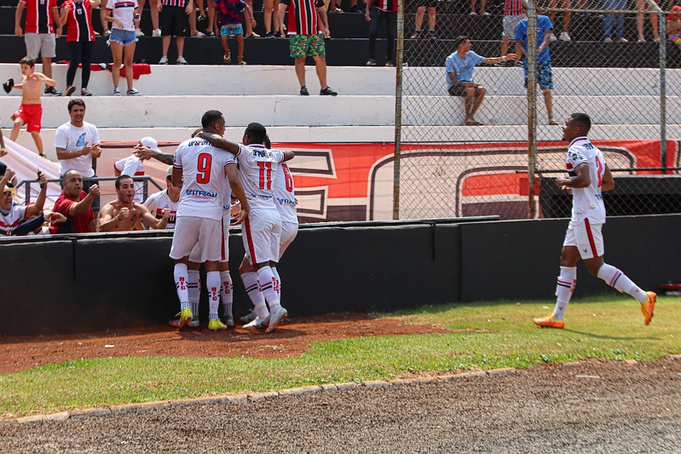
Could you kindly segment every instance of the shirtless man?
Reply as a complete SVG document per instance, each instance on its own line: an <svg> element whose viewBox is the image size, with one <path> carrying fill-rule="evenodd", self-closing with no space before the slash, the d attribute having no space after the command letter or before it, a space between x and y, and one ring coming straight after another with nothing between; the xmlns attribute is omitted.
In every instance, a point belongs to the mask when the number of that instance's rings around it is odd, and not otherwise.
<svg viewBox="0 0 681 454"><path fill-rule="evenodd" d="M43 149L42 140L40 136L42 111L41 98L40 99L43 82L48 87L55 85L55 81L41 73L34 72L35 60L29 57L24 57L20 62L22 74L22 83L14 85L13 88L22 89L22 102L19 108L11 117L14 124L10 137L11 141L16 141L20 130L25 123L27 126L27 131L30 132L35 142L39 155L46 158Z"/></svg>
<svg viewBox="0 0 681 454"><path fill-rule="evenodd" d="M162 219L156 219L144 205L134 202L133 200L135 193L134 183L132 177L125 175L121 175L116 179L115 184L117 195L117 200L106 204L100 211L99 229L101 232L118 231L131 231L137 229L143 229L139 224L142 220L153 229L165 229L169 219L170 210L164 209Z"/></svg>

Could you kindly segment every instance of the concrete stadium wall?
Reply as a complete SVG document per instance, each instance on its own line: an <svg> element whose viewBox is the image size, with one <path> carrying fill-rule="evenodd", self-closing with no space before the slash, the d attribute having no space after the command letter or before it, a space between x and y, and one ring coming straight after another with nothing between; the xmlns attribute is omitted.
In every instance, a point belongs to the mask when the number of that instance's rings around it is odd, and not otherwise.
<svg viewBox="0 0 681 454"><path fill-rule="evenodd" d="M412 222L331 224L302 226L297 239L288 250L279 267L283 285L283 302L293 316L349 311L390 310L459 301L552 299L562 239L567 219L534 221L442 220ZM89 236L3 239L0 243L3 271L0 275L1 300L6 309L0 335L29 335L82 332L149 325L165 326L178 310L172 275L173 262L167 257L172 237L166 232L143 232L128 234L100 234ZM607 261L620 268L643 288L655 290L661 283L680 281L681 257L675 244L681 221L681 215L610 218L605 228ZM240 236L236 231L230 240L231 262L235 284L235 315L243 315L250 305L236 272L243 250ZM580 264L576 295L608 292L608 286L588 274ZM201 320L207 319L207 304L203 294Z"/></svg>

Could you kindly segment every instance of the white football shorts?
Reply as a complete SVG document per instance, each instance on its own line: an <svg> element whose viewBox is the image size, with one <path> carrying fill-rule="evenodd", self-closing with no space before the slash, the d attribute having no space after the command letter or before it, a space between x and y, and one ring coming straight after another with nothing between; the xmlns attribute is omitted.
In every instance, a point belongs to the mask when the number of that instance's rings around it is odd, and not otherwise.
<svg viewBox="0 0 681 454"><path fill-rule="evenodd" d="M281 220L277 209L252 209L242 224L242 238L247 257L253 265L270 261L278 262L279 258L279 249L281 234Z"/></svg>
<svg viewBox="0 0 681 454"><path fill-rule="evenodd" d="M202 263L206 261L219 261L221 255L222 233L222 224L221 220L217 220L190 216L178 216L176 222L176 226L174 231L171 249L169 254L172 259L177 260L191 255L195 246L199 249L194 255L194 262L198 263Z"/></svg>
<svg viewBox="0 0 681 454"><path fill-rule="evenodd" d="M572 246L578 248L580 255L583 260L600 257L604 256L604 244L602 232L602 228L603 224L591 224L587 218L582 223L575 225L570 221L563 245L565 247Z"/></svg>

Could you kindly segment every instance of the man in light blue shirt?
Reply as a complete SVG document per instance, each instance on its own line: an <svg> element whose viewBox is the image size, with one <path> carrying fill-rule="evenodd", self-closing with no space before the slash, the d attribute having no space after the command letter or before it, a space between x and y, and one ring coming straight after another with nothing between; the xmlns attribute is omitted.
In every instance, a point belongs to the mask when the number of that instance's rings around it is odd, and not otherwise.
<svg viewBox="0 0 681 454"><path fill-rule="evenodd" d="M484 87L473 82L472 77L475 66L482 64L489 64L491 65L516 59L516 54L511 53L505 56L488 58L479 55L471 50L471 41L465 36L459 36L455 39L454 43L457 50L447 57L445 65L447 74L448 91L451 96L465 96L465 115L466 113L465 125L470 126L480 125L482 123L477 122L474 117L484 98L486 91Z"/></svg>
<svg viewBox="0 0 681 454"><path fill-rule="evenodd" d="M537 14L537 41L538 46L537 50L536 79L542 90L548 115L548 125L555 125L559 124L553 118L552 89L553 91L551 56L550 58L549 44L553 35L553 26L548 16L541 14ZM518 24L515 32L516 48L516 52L523 56L525 72L525 86L527 87L528 68L527 57L528 35L528 23L527 19L523 19Z"/></svg>

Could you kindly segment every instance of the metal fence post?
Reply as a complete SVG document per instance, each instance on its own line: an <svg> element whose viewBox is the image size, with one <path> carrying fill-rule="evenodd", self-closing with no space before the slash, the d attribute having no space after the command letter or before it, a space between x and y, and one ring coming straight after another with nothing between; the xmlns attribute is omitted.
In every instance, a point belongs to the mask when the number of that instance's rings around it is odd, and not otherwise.
<svg viewBox="0 0 681 454"><path fill-rule="evenodd" d="M400 195L400 165L401 143L402 98L403 53L404 31L404 4L403 0L398 0L397 34L396 55L396 86L395 109L395 129L393 193L393 220L399 220Z"/></svg>
<svg viewBox="0 0 681 454"><path fill-rule="evenodd" d="M527 67L528 71L527 84L528 114L528 176L529 180L528 203L528 218L533 219L537 217L537 213L534 192L536 157L536 128L537 124L536 119L536 68L537 56L536 52L537 48L537 17L534 0L526 0L528 25Z"/></svg>

